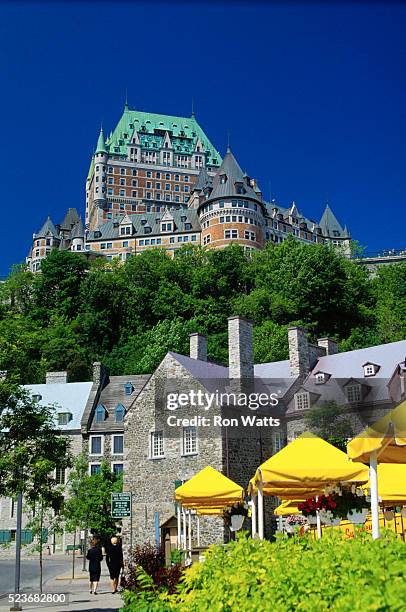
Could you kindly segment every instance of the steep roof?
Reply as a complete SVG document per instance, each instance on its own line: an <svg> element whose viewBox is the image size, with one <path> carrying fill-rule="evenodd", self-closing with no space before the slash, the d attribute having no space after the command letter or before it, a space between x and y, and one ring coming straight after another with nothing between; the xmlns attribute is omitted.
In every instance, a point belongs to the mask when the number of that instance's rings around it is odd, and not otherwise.
<svg viewBox="0 0 406 612"><path fill-rule="evenodd" d="M207 187L212 187L213 181L212 177L209 176L207 171L205 167L203 168L202 168L199 174L198 179L196 183L193 187L192 191L199 191L199 192L203 190Z"/></svg>
<svg viewBox="0 0 406 612"><path fill-rule="evenodd" d="M79 221L79 216L77 211L76 208L69 208L66 213L64 218L60 225L61 229L70 230L71 230L74 225Z"/></svg>
<svg viewBox="0 0 406 612"><path fill-rule="evenodd" d="M213 180L213 189L209 197L209 200L217 198L234 197L248 197L255 200L260 201L257 195L245 178L242 170L230 149L228 149L220 167ZM243 184L244 194L237 192L237 183Z"/></svg>
<svg viewBox="0 0 406 612"><path fill-rule="evenodd" d="M344 237L344 232L342 228L328 204L327 203L319 224L322 229L324 235L331 236Z"/></svg>
<svg viewBox="0 0 406 612"><path fill-rule="evenodd" d="M74 226L71 233L71 238L84 238L84 234L85 235L83 222L81 216L78 221Z"/></svg>
<svg viewBox="0 0 406 612"><path fill-rule="evenodd" d="M43 225L39 231L35 236L36 238L43 237L44 237L49 234L57 238L58 237L58 233L56 229L54 224L51 219L49 215Z"/></svg>
<svg viewBox="0 0 406 612"><path fill-rule="evenodd" d="M167 131L170 137L174 153L194 154L197 140L200 139L207 157L207 163L211 166L219 166L222 157L212 144L198 123L194 115L190 117L183 117L144 112L136 110L132 110L125 106L124 111L118 123L106 143L107 148L110 154L127 155L127 146L130 142L134 128L137 132L142 148L158 151L160 149Z"/></svg>
<svg viewBox="0 0 406 612"><path fill-rule="evenodd" d="M105 153L107 152L104 135L103 130L101 127L97 143L96 149L96 153Z"/></svg>

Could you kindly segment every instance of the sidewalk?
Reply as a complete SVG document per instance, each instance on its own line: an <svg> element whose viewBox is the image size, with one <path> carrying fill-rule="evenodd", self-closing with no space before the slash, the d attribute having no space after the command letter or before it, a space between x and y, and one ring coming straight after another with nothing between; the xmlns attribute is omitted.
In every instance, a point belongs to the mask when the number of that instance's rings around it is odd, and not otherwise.
<svg viewBox="0 0 406 612"><path fill-rule="evenodd" d="M22 604L23 611L72 612L96 612L100 611L109 612L118 612L123 604L120 593L111 594L111 586L108 571L103 567L97 595L90 594L89 590L88 573L78 570L74 581L69 573L61 575L47 581L43 588L44 593L64 593L69 596L69 604L55 604L42 605L31 603ZM0 611L3 612L10 609L10 605L4 598L0 602Z"/></svg>

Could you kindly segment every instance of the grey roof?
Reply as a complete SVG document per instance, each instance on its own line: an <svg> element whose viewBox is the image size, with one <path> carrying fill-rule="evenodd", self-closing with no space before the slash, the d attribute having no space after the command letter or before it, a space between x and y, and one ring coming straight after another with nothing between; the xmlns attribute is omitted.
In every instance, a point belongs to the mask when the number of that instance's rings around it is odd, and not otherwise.
<svg viewBox="0 0 406 612"><path fill-rule="evenodd" d="M106 419L101 423L97 423L94 418L90 425L90 431L96 431L101 429L106 430L122 430L124 426L123 423L116 423L114 416L115 409L119 403L123 405L126 411L127 411L146 383L149 379L151 375L127 375L123 376L110 376L107 385L103 388L97 401L97 405L103 405L107 413ZM125 391L125 386L128 382L132 383L134 390L131 395L127 395Z"/></svg>
<svg viewBox="0 0 406 612"><path fill-rule="evenodd" d="M327 203L325 209L319 224L325 236L335 236L334 232L338 232L337 237L343 237L344 235L343 229L337 220L334 214Z"/></svg>
<svg viewBox="0 0 406 612"><path fill-rule="evenodd" d="M132 236L142 237L147 236L162 235L160 227L160 221L165 213L137 213L128 215L134 229ZM179 210L169 210L174 222L175 228L173 233L196 232L200 231L199 219L195 210L186 208ZM96 231L102 232L100 238L95 238L95 230L88 233L87 242L94 240L107 240L121 237L119 224L124 219L125 215L119 215L113 219L109 220L98 227ZM144 230L145 225L151 227L151 231L147 235ZM185 223L191 223L191 229L185 230ZM147 221L143 225L142 221Z"/></svg>
<svg viewBox="0 0 406 612"><path fill-rule="evenodd" d="M406 354L406 340L340 353L334 355L324 356L320 358L313 369L313 373L319 371L327 373L336 378L359 378L364 376L363 365L369 362L381 366L374 378L391 378L396 365L404 361ZM366 378L367 382L372 378Z"/></svg>
<svg viewBox="0 0 406 612"><path fill-rule="evenodd" d="M268 378L291 378L290 365L289 359L282 361L274 362L258 364L254 365L254 375L265 379Z"/></svg>
<svg viewBox="0 0 406 612"><path fill-rule="evenodd" d="M78 221L74 226L71 233L71 238L84 238L85 233L82 218L80 217Z"/></svg>
<svg viewBox="0 0 406 612"><path fill-rule="evenodd" d="M76 208L69 208L66 213L64 218L60 225L61 229L65 229L70 230L79 220L79 216L77 211Z"/></svg>
<svg viewBox="0 0 406 612"><path fill-rule="evenodd" d="M92 386L92 382L74 382L76 383L45 384L25 385L24 388L28 390L33 395L41 395L40 405L55 405L55 414L68 412L72 414L72 418L67 425L57 425L57 418L54 419L58 429L63 431L80 430L81 426L81 420Z"/></svg>
<svg viewBox="0 0 406 612"><path fill-rule="evenodd" d="M209 200L217 198L232 197L248 197L257 201L261 201L251 186L247 181L242 170L230 149L228 149L220 167L217 172L213 180L213 189L209 197ZM236 183L242 183L245 191L244 194L237 193ZM222 182L222 176L226 176L225 182Z"/></svg>
<svg viewBox="0 0 406 612"><path fill-rule="evenodd" d="M213 178L209 176L207 171L205 167L203 168L202 168L199 174L198 179L196 183L193 187L192 191L199 191L199 192L203 190L207 187L212 187L213 182Z"/></svg>
<svg viewBox="0 0 406 612"><path fill-rule="evenodd" d="M49 234L57 238L58 237L58 233L55 226L50 217L49 215L43 225L39 231L35 236L36 238L40 237L44 237Z"/></svg>

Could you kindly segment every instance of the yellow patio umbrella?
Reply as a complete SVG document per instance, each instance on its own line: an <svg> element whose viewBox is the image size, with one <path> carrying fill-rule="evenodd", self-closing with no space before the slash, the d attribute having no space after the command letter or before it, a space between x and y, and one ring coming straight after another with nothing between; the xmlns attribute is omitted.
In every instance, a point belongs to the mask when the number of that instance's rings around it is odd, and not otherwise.
<svg viewBox="0 0 406 612"><path fill-rule="evenodd" d="M347 446L348 456L354 461L362 461L369 464L371 499L372 533L374 539L379 538L380 533L379 524L378 474L377 463L406 464L406 400L393 410L373 424L350 441Z"/></svg>
<svg viewBox="0 0 406 612"><path fill-rule="evenodd" d="M370 426L349 442L347 446L347 451L348 455L352 460L357 461L369 462L371 454L376 451L378 463L406 463L406 401L404 401L393 410Z"/></svg>
<svg viewBox="0 0 406 612"><path fill-rule="evenodd" d="M210 466L207 466L182 485L175 490L175 500L181 503L183 507L203 506L220 507L224 507L229 506L244 500L244 492L243 488Z"/></svg>
<svg viewBox="0 0 406 612"><path fill-rule="evenodd" d="M378 494L380 499L383 504L399 505L406 504L406 464L395 464L383 463L378 465ZM366 488L370 488L370 480L364 487Z"/></svg>
<svg viewBox="0 0 406 612"><path fill-rule="evenodd" d="M305 432L266 461L258 468L251 482L251 490L257 491L258 499L258 536L263 539L263 495L277 495L284 499L289 499L307 498L322 492L327 485L336 482L365 483L368 479L368 469L361 463L351 462L345 453L310 432Z"/></svg>
<svg viewBox="0 0 406 612"><path fill-rule="evenodd" d="M293 514L301 514L296 505L304 500L284 500L276 509L275 507L274 514L277 516L285 516Z"/></svg>

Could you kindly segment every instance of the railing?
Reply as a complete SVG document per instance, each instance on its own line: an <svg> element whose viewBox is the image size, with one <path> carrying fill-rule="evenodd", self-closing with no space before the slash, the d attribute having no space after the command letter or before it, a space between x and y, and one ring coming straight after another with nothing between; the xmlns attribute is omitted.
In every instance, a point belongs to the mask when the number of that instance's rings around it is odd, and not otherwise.
<svg viewBox="0 0 406 612"><path fill-rule="evenodd" d="M370 259L383 258L402 257L406 257L406 248L404 249L385 249L381 251L377 252L367 252L355 255L354 258L357 259Z"/></svg>

